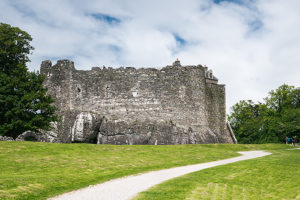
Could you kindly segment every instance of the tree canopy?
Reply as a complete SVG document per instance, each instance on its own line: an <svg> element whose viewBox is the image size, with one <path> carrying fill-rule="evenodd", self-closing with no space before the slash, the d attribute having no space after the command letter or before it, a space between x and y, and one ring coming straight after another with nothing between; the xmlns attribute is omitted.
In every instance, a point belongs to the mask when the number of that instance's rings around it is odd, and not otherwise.
<svg viewBox="0 0 300 200"><path fill-rule="evenodd" d="M284 84L277 89L269 92L268 96L264 99L264 103L259 103L255 104L252 100L245 101L245 100L239 102L232 107L232 113L227 117L240 144L241 143L257 143L284 142L286 136L290 137L295 136L300 137L300 88Z"/></svg>
<svg viewBox="0 0 300 200"><path fill-rule="evenodd" d="M54 102L50 95L46 95L47 89L43 87L44 76L34 72L29 72L25 64L30 61L28 56L34 48L30 45L31 37L29 34L16 27L13 27L7 24L0 23L0 135L9 136L15 138L26 130L38 131L40 129L48 130L50 127L50 122L58 120L55 114L54 115L56 108L50 104Z"/></svg>

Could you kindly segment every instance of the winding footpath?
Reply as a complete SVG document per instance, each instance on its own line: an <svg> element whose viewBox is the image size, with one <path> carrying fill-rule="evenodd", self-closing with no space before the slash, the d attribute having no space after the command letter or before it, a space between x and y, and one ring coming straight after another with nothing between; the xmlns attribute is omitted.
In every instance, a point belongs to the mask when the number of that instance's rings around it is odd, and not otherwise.
<svg viewBox="0 0 300 200"><path fill-rule="evenodd" d="M266 156L272 154L267 152L261 151L249 151L245 152L237 152L243 155L242 156L216 161L179 167L150 172L138 175L134 175L116 179L106 182L78 190L63 194L59 196L48 199L55 200L123 200L130 199L137 195L138 193L146 190L153 186L161 183L170 179L178 177L183 175L201 170L208 168L217 166L255 158Z"/></svg>

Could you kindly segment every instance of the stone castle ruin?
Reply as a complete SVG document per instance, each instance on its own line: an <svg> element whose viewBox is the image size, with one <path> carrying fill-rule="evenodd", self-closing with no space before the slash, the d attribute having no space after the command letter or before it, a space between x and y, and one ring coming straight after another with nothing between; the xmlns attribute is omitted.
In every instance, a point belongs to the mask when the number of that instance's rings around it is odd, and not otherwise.
<svg viewBox="0 0 300 200"><path fill-rule="evenodd" d="M104 144L187 144L210 143L235 143L236 141L226 122L225 97L225 85L218 84L218 80L206 66L182 66L178 60L171 65L161 69L124 67L117 68L95 67L88 71L76 70L72 61L66 60L59 60L54 66L50 61L42 61L40 73L46 76L44 85L55 100L55 104L58 108L58 113L61 117L61 121L53 124L53 130L47 133L50 137L52 142L82 142Z"/></svg>

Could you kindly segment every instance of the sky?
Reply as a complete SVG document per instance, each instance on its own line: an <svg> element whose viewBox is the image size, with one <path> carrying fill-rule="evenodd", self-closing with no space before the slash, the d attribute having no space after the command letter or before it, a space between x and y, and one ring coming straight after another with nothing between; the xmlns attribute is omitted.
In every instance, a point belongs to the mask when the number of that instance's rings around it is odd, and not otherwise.
<svg viewBox="0 0 300 200"><path fill-rule="evenodd" d="M0 22L16 26L29 33L34 40L30 43L35 49L30 57L31 61L28 65L29 70L39 70L42 60L51 60L54 65L59 59L69 59L74 61L76 69L88 70L95 66L108 66L115 67L125 66L161 68L172 63L178 58L182 65L207 65L218 79L220 84L226 84L227 112L237 101L250 99L256 102L262 102L270 90L275 89L284 83L300 87L300 0L294 0L133 0L25 0L0 0Z"/></svg>

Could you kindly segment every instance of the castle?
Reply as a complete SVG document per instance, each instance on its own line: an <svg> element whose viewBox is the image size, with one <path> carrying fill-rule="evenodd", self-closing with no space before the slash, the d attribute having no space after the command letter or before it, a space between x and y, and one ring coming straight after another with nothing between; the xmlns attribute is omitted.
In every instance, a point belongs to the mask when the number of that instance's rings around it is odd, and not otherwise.
<svg viewBox="0 0 300 200"><path fill-rule="evenodd" d="M61 121L53 125L53 130L48 132L52 142L83 142L103 144L187 144L210 143L236 143L235 138L226 121L225 96L225 85L218 84L218 80L206 66L199 65L195 66L182 66L178 60L171 65L161 69L124 67L117 68L105 67L94 67L90 70L76 70L72 61L66 60L60 60L54 65L48 60L42 62L40 72L46 76L44 86L48 88L48 92L55 100L55 104L58 108L58 113L61 117Z"/></svg>

